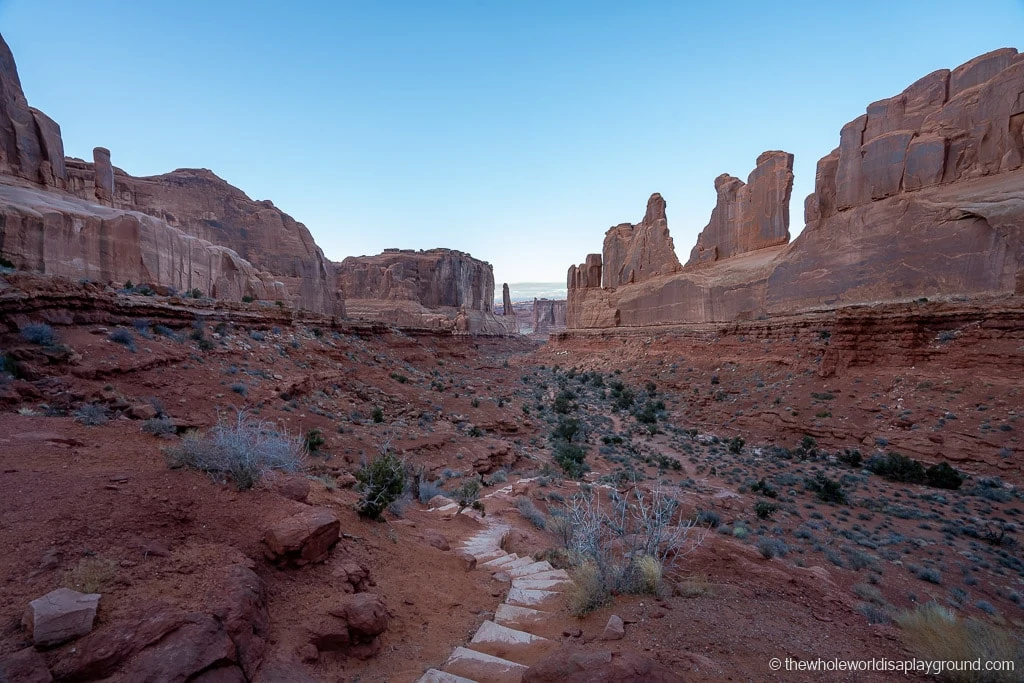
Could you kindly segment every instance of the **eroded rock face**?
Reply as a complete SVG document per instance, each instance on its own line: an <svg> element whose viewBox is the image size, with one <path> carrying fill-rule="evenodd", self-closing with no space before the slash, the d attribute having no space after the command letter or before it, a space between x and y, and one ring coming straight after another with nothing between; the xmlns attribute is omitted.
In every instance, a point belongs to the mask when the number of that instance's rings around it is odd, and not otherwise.
<svg viewBox="0 0 1024 683"><path fill-rule="evenodd" d="M353 317L411 326L474 334L511 334L516 332L514 316L494 316L494 277L490 264L458 251L439 248L427 250L411 250L389 249L375 256L348 257L336 266L336 287L345 294L348 314Z"/></svg>
<svg viewBox="0 0 1024 683"><path fill-rule="evenodd" d="M564 330L566 325L567 301L563 300L535 299L533 303L533 334L549 334Z"/></svg>
<svg viewBox="0 0 1024 683"><path fill-rule="evenodd" d="M789 192L791 156L775 152L763 154L747 185L726 175L718 178L719 202L686 267L680 272L623 285L604 277L605 287L595 288L579 266L569 269L568 328L590 328L729 321L857 304L954 295L1020 293L1024 279L1024 57L1011 48L985 54L955 69L937 71L915 82L897 96L868 105L867 112L842 128L839 147L817 163L815 192L805 200L806 229L791 244L785 245L783 199Z"/></svg>
<svg viewBox="0 0 1024 683"><path fill-rule="evenodd" d="M514 313L508 283L503 283L503 315L507 316L514 315Z"/></svg>
<svg viewBox="0 0 1024 683"><path fill-rule="evenodd" d="M789 205L793 182L793 155L779 151L768 151L758 156L756 168L750 173L747 183L725 173L714 180L718 198L709 223L700 234L686 266L720 260L752 251L789 243Z"/></svg>
<svg viewBox="0 0 1024 683"><path fill-rule="evenodd" d="M602 286L610 290L623 285L642 282L656 276L677 272L681 269L668 228L665 211L667 202L656 192L649 198L644 218L638 225L622 224L609 229L604 240L603 255Z"/></svg>

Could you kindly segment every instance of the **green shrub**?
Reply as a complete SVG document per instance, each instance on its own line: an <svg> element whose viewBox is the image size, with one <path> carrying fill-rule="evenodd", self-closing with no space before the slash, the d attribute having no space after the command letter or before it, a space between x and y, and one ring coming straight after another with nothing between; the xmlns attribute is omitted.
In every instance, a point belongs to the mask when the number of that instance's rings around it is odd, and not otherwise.
<svg viewBox="0 0 1024 683"><path fill-rule="evenodd" d="M529 498L524 496L516 499L516 507L523 516L537 528L543 530L546 528L547 522L546 516L535 505Z"/></svg>
<svg viewBox="0 0 1024 683"><path fill-rule="evenodd" d="M586 451L580 446L563 441L558 441L555 447L554 459L562 468L569 477L576 478L580 477L590 469L585 462L586 455Z"/></svg>
<svg viewBox="0 0 1024 683"><path fill-rule="evenodd" d="M106 424L109 418L108 411L105 406L98 404L83 404L75 413L75 421L88 426L100 426Z"/></svg>
<svg viewBox="0 0 1024 683"><path fill-rule="evenodd" d="M177 428L167 416L148 419L144 421L141 428L144 433L151 434L155 436L159 436L177 433Z"/></svg>
<svg viewBox="0 0 1024 683"><path fill-rule="evenodd" d="M314 428L307 432L304 439L304 444L308 453L315 454L325 445L326 441L321 430Z"/></svg>
<svg viewBox="0 0 1024 683"><path fill-rule="evenodd" d="M778 504L766 500L760 499L754 503L754 511L758 518L766 520L771 518L771 517L779 508Z"/></svg>
<svg viewBox="0 0 1024 683"><path fill-rule="evenodd" d="M48 347L56 345L57 341L57 336L52 327L44 323L31 323L24 326L20 331L23 338L30 343Z"/></svg>
<svg viewBox="0 0 1024 683"><path fill-rule="evenodd" d="M462 484L452 492L452 498L458 503L459 507L457 514L470 507L481 512L485 511L479 497L483 486L478 476L470 479L464 480Z"/></svg>
<svg viewBox="0 0 1024 683"><path fill-rule="evenodd" d="M436 496L444 494L439 482L430 482L426 480L421 480L418 485L417 497L421 503L426 504L433 498Z"/></svg>
<svg viewBox="0 0 1024 683"><path fill-rule="evenodd" d="M390 504L401 496L405 489L406 480L404 464L393 454L386 452L356 472L360 497L355 509L360 515L377 521Z"/></svg>
<svg viewBox="0 0 1024 683"><path fill-rule="evenodd" d="M805 484L808 489L816 493L819 500L825 502L845 504L847 500L846 494L843 490L841 483L820 473L813 479L806 479Z"/></svg>
<svg viewBox="0 0 1024 683"><path fill-rule="evenodd" d="M762 537L758 539L757 547L762 556L766 559L772 559L778 557L784 557L788 552L788 547L781 539Z"/></svg>
<svg viewBox="0 0 1024 683"><path fill-rule="evenodd" d="M965 478L962 474L946 462L941 462L928 468L925 472L925 483L932 487L953 490L959 489Z"/></svg>
<svg viewBox="0 0 1024 683"><path fill-rule="evenodd" d="M382 423L384 420L384 415L383 410L379 407L375 407L371 414L372 419L374 423Z"/></svg>
<svg viewBox="0 0 1024 683"><path fill-rule="evenodd" d="M728 447L729 452L733 454L740 454L742 450L745 443L744 439L738 436L730 440Z"/></svg>
<svg viewBox="0 0 1024 683"><path fill-rule="evenodd" d="M894 452L883 455L877 455L870 458L865 465L868 470L891 481L920 484L925 482L925 469L918 461Z"/></svg>

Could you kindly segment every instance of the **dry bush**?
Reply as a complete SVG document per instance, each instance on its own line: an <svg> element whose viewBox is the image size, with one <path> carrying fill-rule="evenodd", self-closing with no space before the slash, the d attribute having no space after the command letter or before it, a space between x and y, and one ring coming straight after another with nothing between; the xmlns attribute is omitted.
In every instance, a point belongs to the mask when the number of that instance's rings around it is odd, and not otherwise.
<svg viewBox="0 0 1024 683"><path fill-rule="evenodd" d="M96 557L86 557L79 561L75 567L68 572L66 579L66 583L68 587L83 593L101 593L109 587L116 579L117 567L113 560Z"/></svg>
<svg viewBox="0 0 1024 683"><path fill-rule="evenodd" d="M685 598L709 597L714 595L714 589L707 574L700 573L688 576L679 581L675 586L674 593L679 596Z"/></svg>
<svg viewBox="0 0 1024 683"><path fill-rule="evenodd" d="M960 619L950 610L935 603L929 603L895 617L903 632L904 637L913 654L925 660L966 661L971 662L980 659L983 666L986 661L1011 661L1015 663L1015 671L1002 672L986 671L946 671L939 678L943 680L954 681L1017 681L1024 670L1024 646L1017 635L1005 628L975 619Z"/></svg>
<svg viewBox="0 0 1024 683"><path fill-rule="evenodd" d="M573 583L568 592L567 597L571 613L575 616L581 617L607 604L611 599L611 594L602 571L595 562L588 560L577 566L572 572Z"/></svg>

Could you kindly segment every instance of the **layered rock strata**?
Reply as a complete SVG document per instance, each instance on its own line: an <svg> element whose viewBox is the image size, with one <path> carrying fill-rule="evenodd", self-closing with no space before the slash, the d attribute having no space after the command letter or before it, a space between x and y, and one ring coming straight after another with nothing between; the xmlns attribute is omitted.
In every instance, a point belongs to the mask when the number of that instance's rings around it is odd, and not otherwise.
<svg viewBox="0 0 1024 683"><path fill-rule="evenodd" d="M584 265L569 268L568 328L572 329L730 321L875 302L958 295L1024 293L1024 56L1009 48L982 55L951 71L942 69L917 81L897 96L871 104L866 113L843 127L838 148L818 162L815 192L805 200L805 230L788 245L788 214L784 208L791 186L792 156L779 151L762 154L747 184L725 175L715 181L720 199L685 268L675 272L631 278L621 255L643 253L651 242L641 232L620 230L601 255L591 254ZM667 223L659 242L666 243Z"/></svg>

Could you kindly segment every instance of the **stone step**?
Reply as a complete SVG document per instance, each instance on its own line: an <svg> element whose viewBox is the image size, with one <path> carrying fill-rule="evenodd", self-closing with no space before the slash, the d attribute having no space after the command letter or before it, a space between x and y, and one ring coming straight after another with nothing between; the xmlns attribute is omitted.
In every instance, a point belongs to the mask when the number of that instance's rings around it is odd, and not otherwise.
<svg viewBox="0 0 1024 683"><path fill-rule="evenodd" d="M496 559L507 556L506 552L500 549L487 551L479 551L475 552L471 551L467 551L477 560L478 564L481 564Z"/></svg>
<svg viewBox="0 0 1024 683"><path fill-rule="evenodd" d="M513 571L522 567L528 566L535 563L531 557L520 557L516 556L516 559L511 562L504 563L495 568L495 571L502 571L507 572L511 576Z"/></svg>
<svg viewBox="0 0 1024 683"><path fill-rule="evenodd" d="M509 592L505 602L514 605L528 607L533 607L543 604L552 599L559 597L562 593L554 591L518 588L512 587Z"/></svg>
<svg viewBox="0 0 1024 683"><path fill-rule="evenodd" d="M540 572L531 575L527 578L542 580L551 580L560 579L571 580L570 577L566 571L561 569L554 569L546 571Z"/></svg>
<svg viewBox="0 0 1024 683"><path fill-rule="evenodd" d="M531 560L530 562L522 565L507 565L502 569L507 571L512 578L523 577L541 572L549 571L554 568L546 561L533 561L532 558L522 558Z"/></svg>
<svg viewBox="0 0 1024 683"><path fill-rule="evenodd" d="M496 571L506 565L520 558L514 553L506 555L484 563L484 566Z"/></svg>
<svg viewBox="0 0 1024 683"><path fill-rule="evenodd" d="M544 611L502 603L498 607L495 613L494 620L498 624L521 630L529 631L537 625L551 619L552 614Z"/></svg>
<svg viewBox="0 0 1024 683"><path fill-rule="evenodd" d="M485 621L479 628L470 643L469 647L477 651L517 662L529 666L533 664L547 653L558 646L557 642L527 632L507 627L491 621Z"/></svg>
<svg viewBox="0 0 1024 683"><path fill-rule="evenodd" d="M478 683L473 680L435 669L429 669L424 675L417 679L417 683Z"/></svg>
<svg viewBox="0 0 1024 683"><path fill-rule="evenodd" d="M566 579L555 579L551 580L535 579L531 577L514 578L511 585L516 588L535 590L550 590L555 591L572 582Z"/></svg>
<svg viewBox="0 0 1024 683"><path fill-rule="evenodd" d="M457 647L443 668L446 672L474 680L490 683L521 683L522 678L528 667L513 661L462 647Z"/></svg>

